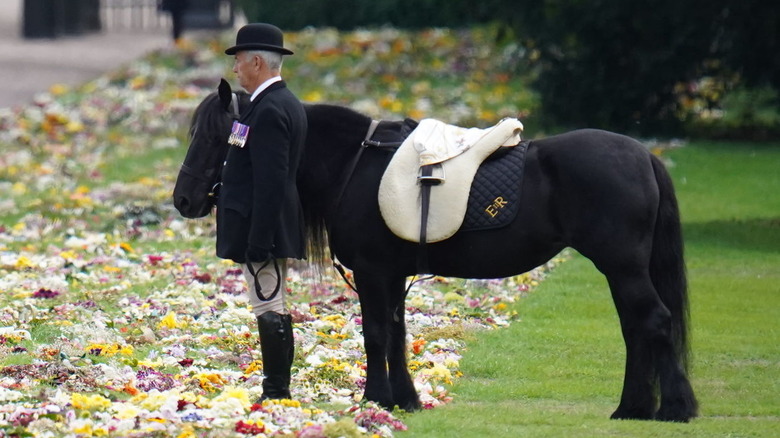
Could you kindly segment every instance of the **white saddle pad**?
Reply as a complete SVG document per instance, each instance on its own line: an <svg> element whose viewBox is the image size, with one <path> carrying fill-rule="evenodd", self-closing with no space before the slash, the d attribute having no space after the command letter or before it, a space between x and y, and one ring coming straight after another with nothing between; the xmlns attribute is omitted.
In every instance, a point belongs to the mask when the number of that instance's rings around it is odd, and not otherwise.
<svg viewBox="0 0 780 438"><path fill-rule="evenodd" d="M436 242L449 238L459 229L465 216L470 188L475 174L483 160L501 146L513 146L519 143L523 125L518 119L506 118L493 127L484 129L473 128L467 129L447 124L431 119L424 119L396 151L381 180L379 190L379 203L381 214L387 225L394 234L408 241L419 242L421 226L421 205L420 186L417 179L421 164L440 163L443 169L444 183L431 187L427 232L427 242Z"/></svg>

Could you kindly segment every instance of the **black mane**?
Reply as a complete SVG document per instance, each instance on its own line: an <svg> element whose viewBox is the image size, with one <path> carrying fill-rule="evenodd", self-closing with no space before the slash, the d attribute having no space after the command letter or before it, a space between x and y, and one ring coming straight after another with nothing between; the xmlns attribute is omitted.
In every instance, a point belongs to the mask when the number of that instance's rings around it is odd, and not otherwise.
<svg viewBox="0 0 780 438"><path fill-rule="evenodd" d="M328 104L304 104L308 126L307 137L307 145L304 155L304 162L300 167L298 176L299 190L304 210L308 259L314 265L320 268L325 266L330 257L326 216L330 208L325 197L319 195L319 190L324 187L308 187L307 181L317 180L330 182L334 186L339 184L338 175L322 175L317 172L324 170L323 163L332 157L333 150L344 151L344 160L348 160L351 155L350 149L357 151L371 121L370 117L346 107ZM317 173L317 177L311 177Z"/></svg>

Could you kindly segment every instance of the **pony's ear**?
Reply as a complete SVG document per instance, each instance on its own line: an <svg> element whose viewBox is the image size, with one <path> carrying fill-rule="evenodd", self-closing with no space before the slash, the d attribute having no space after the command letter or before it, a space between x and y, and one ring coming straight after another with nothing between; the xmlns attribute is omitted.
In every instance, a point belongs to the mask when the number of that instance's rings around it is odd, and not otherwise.
<svg viewBox="0 0 780 438"><path fill-rule="evenodd" d="M218 96L220 100L222 106L225 111L228 111L232 100L232 90L228 82L223 78L222 78L218 87Z"/></svg>

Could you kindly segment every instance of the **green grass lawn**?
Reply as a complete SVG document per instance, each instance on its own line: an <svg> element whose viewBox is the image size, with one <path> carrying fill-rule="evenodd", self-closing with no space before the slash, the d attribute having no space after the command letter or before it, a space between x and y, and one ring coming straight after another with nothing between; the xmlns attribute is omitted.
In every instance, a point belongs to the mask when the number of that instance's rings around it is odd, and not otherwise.
<svg viewBox="0 0 780 438"><path fill-rule="evenodd" d="M617 318L604 279L588 260L578 255L555 270L538 288L516 306L522 319L506 329L482 334L472 341L461 365L464 376L454 385L455 401L443 407L405 417L410 430L400 436L428 437L463 436L595 437L610 436L665 437L775 437L780 429L780 349L777 345L780 314L780 149L779 145L721 144L693 143L685 147L667 152L678 194L684 226L692 311L692 382L700 403L700 417L687 424L607 420L617 405L622 385L624 351Z"/></svg>

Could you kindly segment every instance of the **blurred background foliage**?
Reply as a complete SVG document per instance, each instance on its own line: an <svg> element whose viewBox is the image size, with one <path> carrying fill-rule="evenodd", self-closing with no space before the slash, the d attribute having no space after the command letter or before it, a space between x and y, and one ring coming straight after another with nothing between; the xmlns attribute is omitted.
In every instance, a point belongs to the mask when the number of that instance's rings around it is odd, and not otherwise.
<svg viewBox="0 0 780 438"><path fill-rule="evenodd" d="M249 20L273 22L289 32L311 26L349 30L387 26L408 29L445 27L454 28L488 25L498 29L494 34L498 43L518 46L516 74L526 77L541 101L538 121L550 130L595 127L645 136L672 136L687 135L703 138L737 138L759 140L780 138L780 2L773 0L485 0L478 2L459 0L236 0Z"/></svg>

